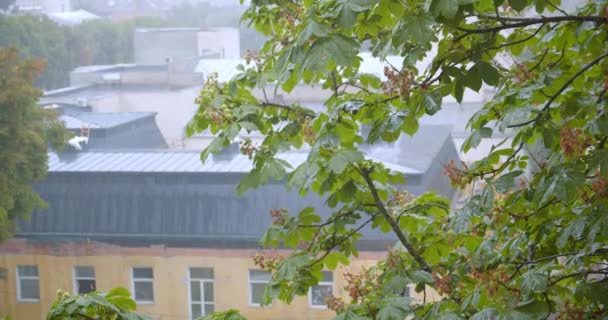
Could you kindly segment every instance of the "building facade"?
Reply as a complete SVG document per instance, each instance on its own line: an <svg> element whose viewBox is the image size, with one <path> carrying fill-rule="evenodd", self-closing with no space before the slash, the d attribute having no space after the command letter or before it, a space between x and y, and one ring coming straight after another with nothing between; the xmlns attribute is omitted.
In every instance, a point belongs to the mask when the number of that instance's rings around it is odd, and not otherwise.
<svg viewBox="0 0 608 320"><path fill-rule="evenodd" d="M43 319L56 297L57 289L78 293L78 268L89 267L94 271L91 278L96 290L107 291L116 287L125 287L134 293L138 311L154 319L173 320L188 320L214 310L238 309L249 319L329 319L335 314L322 303L323 296L318 294L298 297L289 306L275 301L271 306L259 307L260 289L268 280L253 263L253 257L257 251L253 249L222 249L150 247L129 247L95 243L33 243L20 239L1 244L0 264L4 275L0 282L0 310L16 319ZM345 297L343 272L359 272L362 267L371 265L383 257L383 252L361 252L360 258L345 267L339 267L320 287L329 287L333 295ZM25 268L36 269L35 275L29 277L18 273Z"/></svg>
<svg viewBox="0 0 608 320"><path fill-rule="evenodd" d="M57 288L81 294L94 290L106 291L117 286L128 288L137 302L139 311L156 319L192 319L212 311L239 309L249 319L330 319L334 314L323 305L328 294L345 297L343 273L357 272L383 258L386 250L397 241L392 235L367 227L362 229L363 236L358 243L360 256L349 265L325 273L323 281L311 289L308 296L297 297L290 306L275 302L262 308L258 303L271 276L254 265L253 256L261 250L257 241L272 222L269 210L286 207L292 215L311 205L323 217L330 215L324 199L311 194L301 197L295 190L287 191L281 181L271 182L240 197L234 192L238 183L251 168L251 161L243 154L231 152L213 156L204 163L200 163L199 152L191 151L130 149L108 150L100 147L82 151L69 150L61 154L49 153L49 176L34 188L48 204L48 208L35 212L29 221L21 221L16 237L0 245L0 310L16 319L43 319L55 298ZM384 144L364 147L368 159L381 161L390 169L405 175L408 184L401 187L416 195L433 190L448 197L454 194L446 179L439 172L442 164L459 158L447 127L421 127L421 135L398 142L393 149ZM307 152L290 152L278 155L294 167L306 162ZM276 250L267 254L286 255L288 251Z"/></svg>

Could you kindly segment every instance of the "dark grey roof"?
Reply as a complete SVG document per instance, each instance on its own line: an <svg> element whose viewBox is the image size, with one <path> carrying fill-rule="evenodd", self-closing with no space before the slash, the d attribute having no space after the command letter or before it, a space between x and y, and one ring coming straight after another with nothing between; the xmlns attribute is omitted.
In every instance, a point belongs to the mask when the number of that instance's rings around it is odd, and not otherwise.
<svg viewBox="0 0 608 320"><path fill-rule="evenodd" d="M156 113L150 112L89 112L86 108L79 110L80 107L68 105L59 105L55 107L60 113L59 117L64 123L67 129L71 130L76 135L80 135L83 128L91 128L87 143L85 145L85 150L92 151L90 150L125 149L132 150L136 149L167 148L167 145L155 120ZM62 161L72 161L77 159L81 156L70 151L74 151L68 147L66 151L61 155Z"/></svg>
<svg viewBox="0 0 608 320"><path fill-rule="evenodd" d="M49 205L48 209L35 212L29 223L21 223L18 235L29 238L62 239L88 238L94 240L124 244L140 243L145 244L164 244L172 246L233 247L255 247L258 239L271 224L270 209L288 208L293 215L309 205L320 209L319 213L327 216L324 201L313 195L301 197L295 192L287 192L282 183L272 183L246 193L242 198L235 194L235 187L242 175L218 174L177 174L95 173L79 174L51 173L46 181L38 185L36 189ZM365 239L368 246L383 249L390 238L376 230L367 229Z"/></svg>
<svg viewBox="0 0 608 320"><path fill-rule="evenodd" d="M235 188L251 166L251 161L243 155L231 154L212 157L202 164L198 152L190 151L128 151L79 152L58 156L50 153L48 178L35 187L48 204L48 208L34 213L30 222L22 222L17 235L32 239L69 239L87 239L124 244L165 244L171 246L247 247L256 246L257 241L270 224L269 209L286 208L295 213L308 206L313 206L325 216L329 213L324 199L313 194L302 197L295 191L287 191L280 180L248 192L242 198L236 195ZM422 170L384 161L388 167L405 173L407 183L403 188L417 195L432 189L450 198L454 192L441 172L441 165L459 157L449 133L442 139L438 128L428 131L424 129L420 133L433 133L438 142L423 144L399 141L409 147L422 149L398 153L407 158L418 155L431 162ZM389 235L368 228L363 230L364 236L361 248L384 250L394 239ZM370 149L368 157L377 160L388 157L398 162L405 162L398 156L390 157L390 152L384 147L376 150ZM305 161L307 154L302 152L290 152L279 156L295 166ZM426 146L436 154L425 152Z"/></svg>

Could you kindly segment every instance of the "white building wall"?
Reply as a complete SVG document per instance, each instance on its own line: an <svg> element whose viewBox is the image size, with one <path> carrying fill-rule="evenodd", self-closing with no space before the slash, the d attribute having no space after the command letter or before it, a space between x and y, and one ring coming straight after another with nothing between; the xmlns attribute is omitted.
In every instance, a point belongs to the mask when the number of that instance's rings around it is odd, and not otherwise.
<svg viewBox="0 0 608 320"><path fill-rule="evenodd" d="M207 56L212 55L216 58L227 59L236 59L240 57L240 45L239 30L236 28L212 28L199 31L198 34L198 52L199 56Z"/></svg>

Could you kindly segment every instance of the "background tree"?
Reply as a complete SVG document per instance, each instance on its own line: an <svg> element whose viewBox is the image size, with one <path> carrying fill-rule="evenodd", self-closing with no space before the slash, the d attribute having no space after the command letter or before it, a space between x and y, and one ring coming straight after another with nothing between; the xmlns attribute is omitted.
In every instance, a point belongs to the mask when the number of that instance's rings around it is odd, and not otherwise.
<svg viewBox="0 0 608 320"><path fill-rule="evenodd" d="M270 39L244 72L223 85L211 77L199 97L200 107L189 127L189 134L209 129L218 136L202 154L203 159L229 145L241 130L260 132L265 138L259 146L246 141L241 149L253 158L253 168L237 188L240 193L273 180L287 180L287 186L305 194L313 192L325 197L332 214L324 219L311 208L298 212L272 211L275 220L260 242L266 246L283 246L295 249L289 257L279 260L261 257L256 262L274 274L266 293L267 303L274 299L290 302L295 294L303 295L322 278L321 269L334 269L357 255L356 245L362 227L369 224L395 236L398 245L378 265L367 272L349 277L350 300L331 299L327 302L338 314L336 319L402 319L409 314L418 319L542 319L554 315L564 319L607 318L608 259L608 116L607 112L608 68L608 9L603 1L576 2L567 12L558 0L323 0L268 0L254 1L243 17ZM403 134L415 135L421 115L432 115L442 108L442 98L452 96L460 103L466 88L477 91L484 85L496 88L494 97L468 121L471 134L462 148L466 152L497 131L513 130L513 141L496 144L484 158L469 165L451 164L444 169L455 187L464 188L473 183L483 186L481 193L472 195L462 209L450 209L449 200L430 193L415 197L409 194L402 175L364 157L360 146L378 141L393 142ZM333 93L320 112L296 104L282 105L254 97L250 90L264 87L273 81L288 92L298 83L321 84ZM388 80L357 72L361 60L357 55L365 44L379 59L395 53L403 57L402 63L382 70ZM442 295L440 301L415 302L403 295L408 282L425 295L430 287ZM276 154L296 148L308 151L308 161L293 169ZM415 63L428 55L433 60L428 69L418 70ZM526 151L541 148L544 157ZM538 169L525 173L529 161Z"/></svg>
<svg viewBox="0 0 608 320"><path fill-rule="evenodd" d="M13 47L18 48L22 57L43 58L46 60L48 68L36 80L36 85L42 88L49 89L55 88L67 85L70 66L69 56L64 29L44 16L4 16L0 15L0 47Z"/></svg>
<svg viewBox="0 0 608 320"><path fill-rule="evenodd" d="M44 62L32 60L20 60L17 50L12 48L0 48L0 241L10 237L15 227L14 223L18 219L27 218L33 210L44 206L44 202L32 188L32 183L45 177L47 170L47 148L49 143L56 149L62 149L65 133L62 123L58 121L52 111L46 110L37 106L37 100L41 92L33 86L34 79L44 70Z"/></svg>
<svg viewBox="0 0 608 320"><path fill-rule="evenodd" d="M0 10L5 11L9 9L15 2L15 0L0 0Z"/></svg>

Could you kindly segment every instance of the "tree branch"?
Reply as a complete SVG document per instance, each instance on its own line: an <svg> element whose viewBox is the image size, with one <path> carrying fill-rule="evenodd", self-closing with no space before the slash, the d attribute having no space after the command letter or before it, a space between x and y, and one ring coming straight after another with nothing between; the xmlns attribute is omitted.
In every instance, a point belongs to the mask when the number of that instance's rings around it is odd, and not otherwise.
<svg viewBox="0 0 608 320"><path fill-rule="evenodd" d="M567 81L555 94L551 96L551 97L544 106L539 114L532 119L524 122L512 125L509 125L506 127L511 128L520 127L536 122L541 116L545 112L549 109L551 105L563 91L564 91L582 74L608 56L608 52L601 55L586 65L582 68Z"/></svg>
<svg viewBox="0 0 608 320"><path fill-rule="evenodd" d="M531 39L539 33L543 28L546 24L543 23L540 27L536 28L538 29L530 35L522 39L516 41L504 43L500 45L492 47L487 48L486 50L496 50L513 45L523 43Z"/></svg>
<svg viewBox="0 0 608 320"><path fill-rule="evenodd" d="M334 249L343 243L348 239L358 232L364 227L371 222L372 222L376 216L375 214L370 216L371 217L358 227L350 232L346 235L344 237L342 241L337 242L333 243L331 247L320 257L311 263L309 266L313 266L321 261L330 254L333 250Z"/></svg>
<svg viewBox="0 0 608 320"><path fill-rule="evenodd" d="M428 263L424 259L421 255L406 238L399 226L391 216L384 205L380 197L372 179L371 179L369 170L364 168L360 168L358 170L366 182L375 201L379 212L387 221L397 236L400 241L404 246L407 250L420 265L425 271L431 272L433 270Z"/></svg>
<svg viewBox="0 0 608 320"><path fill-rule="evenodd" d="M596 23L605 22L604 17L598 16L566 16L544 17L539 18L537 17L530 18L518 17L507 17L499 16L499 17L488 15L480 15L476 17L481 19L501 21L502 22L507 21L516 22L493 27L471 29L459 27L455 28L468 34L478 34L498 32L504 30L522 27L538 24L542 24L560 22L568 22L572 21L585 22L598 22Z"/></svg>
<svg viewBox="0 0 608 320"><path fill-rule="evenodd" d="M264 102L259 105L259 106L264 107L272 107L281 109L296 113L298 113L307 118L314 118L316 115L314 111L302 108L295 108L290 106L274 103L268 102Z"/></svg>
<svg viewBox="0 0 608 320"><path fill-rule="evenodd" d="M547 285L547 287L550 287L554 285L563 280L570 278L581 276L585 276L585 277L592 274L605 274L608 272L608 268L603 268L605 269L592 270L582 271L564 275L556 278Z"/></svg>

